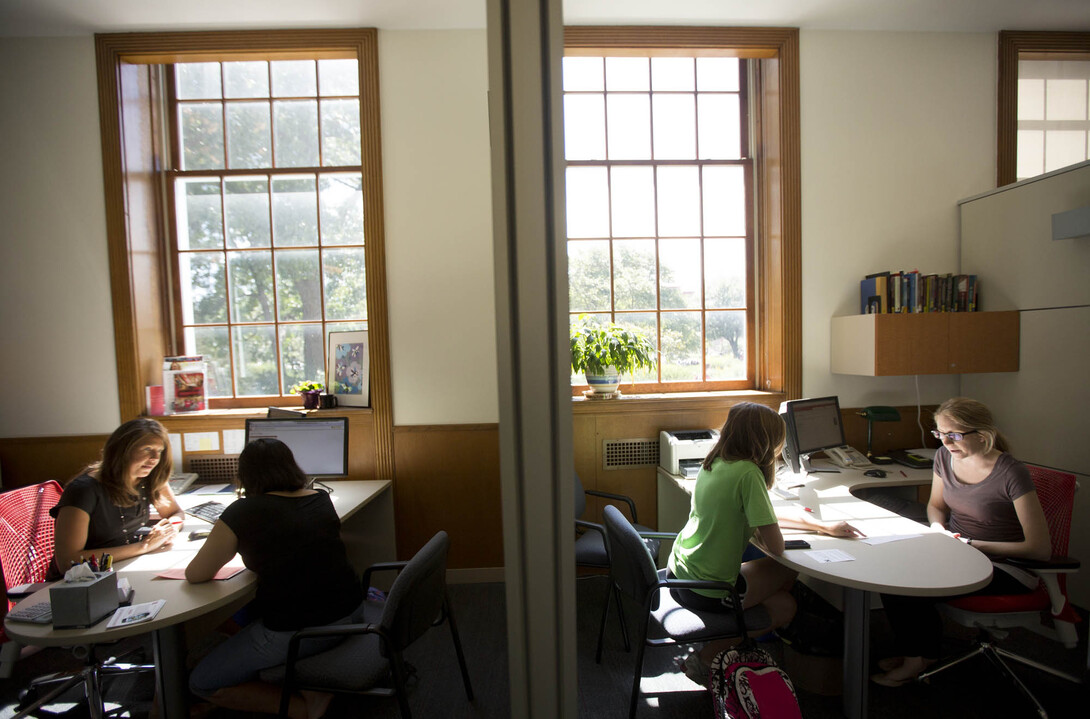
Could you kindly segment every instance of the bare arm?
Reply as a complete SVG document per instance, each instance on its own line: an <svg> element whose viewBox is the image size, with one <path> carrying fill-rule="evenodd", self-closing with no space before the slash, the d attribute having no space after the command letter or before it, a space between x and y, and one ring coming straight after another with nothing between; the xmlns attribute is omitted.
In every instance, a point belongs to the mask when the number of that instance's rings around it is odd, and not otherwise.
<svg viewBox="0 0 1090 719"><path fill-rule="evenodd" d="M161 518L180 520L178 523L184 523L185 517L185 513L178 503L173 492L168 485L164 485L160 501L154 504L155 509Z"/></svg>
<svg viewBox="0 0 1090 719"><path fill-rule="evenodd" d="M1013 557L1041 560L1047 560L1051 555L1051 541L1046 519L1036 492L1031 492L1014 500L1014 507L1023 531L1024 539L1019 542L997 542L972 539L972 546L987 554L998 556Z"/></svg>
<svg viewBox="0 0 1090 719"><path fill-rule="evenodd" d="M841 521L830 523L822 522L803 510L797 508L777 507L776 511L778 522L782 527L816 532L838 537L864 537L863 533L848 523Z"/></svg>
<svg viewBox="0 0 1090 719"><path fill-rule="evenodd" d="M60 510L54 526L55 554L58 567L64 573L73 562L78 562L81 556L88 559L92 552L98 555L105 553L112 554L114 561L127 559L153 551L171 543L175 534L169 523L157 525L141 542L111 547L95 548L91 550L86 549L90 523L90 514L74 506L64 506Z"/></svg>
<svg viewBox="0 0 1090 719"><path fill-rule="evenodd" d="M927 507L927 514L930 525L934 528L939 530L946 531L946 524L949 513L949 509L944 500L942 479L937 473L933 473L933 478L930 496Z"/></svg>
<svg viewBox="0 0 1090 719"><path fill-rule="evenodd" d="M784 540L778 523L772 523L772 524L760 526L755 528L755 537L760 548L768 554L775 556L782 556L785 550Z"/></svg>
<svg viewBox="0 0 1090 719"><path fill-rule="evenodd" d="M237 552L238 546L238 539L234 532L223 521L216 521L204 544L195 557L189 563L185 571L186 579L192 583L198 583L210 580L215 576L216 572L232 559Z"/></svg>

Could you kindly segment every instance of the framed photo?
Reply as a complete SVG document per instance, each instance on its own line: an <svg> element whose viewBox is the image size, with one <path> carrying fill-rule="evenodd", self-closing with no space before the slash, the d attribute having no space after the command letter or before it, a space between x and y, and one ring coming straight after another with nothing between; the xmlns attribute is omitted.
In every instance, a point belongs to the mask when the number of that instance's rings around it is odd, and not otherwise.
<svg viewBox="0 0 1090 719"><path fill-rule="evenodd" d="M338 406L350 406L369 407L369 354L368 331L362 330L346 332L329 332L328 349L329 365L327 375L327 392L336 396Z"/></svg>

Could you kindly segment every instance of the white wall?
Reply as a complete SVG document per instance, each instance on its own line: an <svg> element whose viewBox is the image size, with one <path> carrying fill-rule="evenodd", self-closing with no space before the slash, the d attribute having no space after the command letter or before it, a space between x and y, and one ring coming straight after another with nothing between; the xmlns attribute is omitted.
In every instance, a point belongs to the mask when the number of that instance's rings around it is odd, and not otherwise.
<svg viewBox="0 0 1090 719"><path fill-rule="evenodd" d="M8 437L109 432L120 422L106 240L104 201L93 38L0 39L0 219L0 332L0 374L9 390L0 393L0 436Z"/></svg>
<svg viewBox="0 0 1090 719"><path fill-rule="evenodd" d="M958 199L995 187L996 37L991 34L819 32L800 33L802 166L803 392L805 396L839 395L842 407L940 402L959 391L956 376L923 376L915 377L871 378L829 373L829 318L859 312L859 280L869 273L897 269L944 273L957 271Z"/></svg>

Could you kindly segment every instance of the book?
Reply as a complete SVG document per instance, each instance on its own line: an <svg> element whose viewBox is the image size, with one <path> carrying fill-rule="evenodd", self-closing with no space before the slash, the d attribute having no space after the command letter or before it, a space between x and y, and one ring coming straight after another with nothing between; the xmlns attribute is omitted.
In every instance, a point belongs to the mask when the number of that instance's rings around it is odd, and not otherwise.
<svg viewBox="0 0 1090 719"><path fill-rule="evenodd" d="M203 410L207 408L205 383L206 377L206 367L203 356L179 356L165 357L163 364L163 414L170 414Z"/></svg>
<svg viewBox="0 0 1090 719"><path fill-rule="evenodd" d="M860 314L889 313L960 312L974 312L979 310L979 291L977 275L969 274L937 273L922 274L919 270L880 272L869 274L860 281Z"/></svg>
<svg viewBox="0 0 1090 719"><path fill-rule="evenodd" d="M149 621L155 618L166 602L164 598L155 601L119 607L113 614L106 628L124 627Z"/></svg>

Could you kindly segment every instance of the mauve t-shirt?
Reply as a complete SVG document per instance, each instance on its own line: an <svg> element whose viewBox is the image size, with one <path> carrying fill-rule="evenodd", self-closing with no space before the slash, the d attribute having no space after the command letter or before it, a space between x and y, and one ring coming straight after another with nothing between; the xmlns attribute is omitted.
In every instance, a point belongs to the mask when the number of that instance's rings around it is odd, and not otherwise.
<svg viewBox="0 0 1090 719"><path fill-rule="evenodd" d="M1011 542L1024 541L1024 536L1013 503L1016 499L1035 490L1029 470L1009 453L1001 453L992 471L983 481L976 484L963 483L955 477L951 464L951 456L946 447L938 448L935 457L935 470L943 482L943 498L950 511L949 529L970 538L986 541Z"/></svg>

